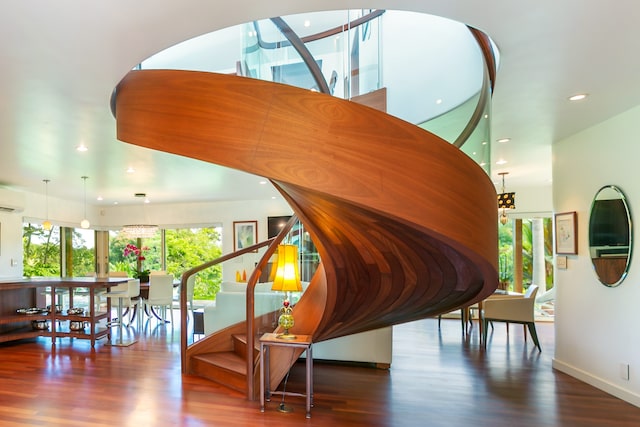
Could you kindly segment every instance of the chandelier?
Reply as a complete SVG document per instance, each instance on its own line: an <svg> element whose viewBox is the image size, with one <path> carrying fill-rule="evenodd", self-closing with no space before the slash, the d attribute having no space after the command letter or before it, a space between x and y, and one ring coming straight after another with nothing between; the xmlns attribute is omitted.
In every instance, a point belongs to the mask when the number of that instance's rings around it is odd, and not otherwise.
<svg viewBox="0 0 640 427"><path fill-rule="evenodd" d="M140 224L132 224L128 225L123 225L121 232L125 234L128 238L149 238L154 237L158 229L158 225Z"/></svg>
<svg viewBox="0 0 640 427"><path fill-rule="evenodd" d="M121 232L130 238L150 238L155 236L158 230L158 226L156 225L140 223L136 224L123 225ZM149 203L149 198L148 200L145 193L135 193L133 197L139 198L143 198L145 203ZM144 204L143 206L143 213L144 211Z"/></svg>

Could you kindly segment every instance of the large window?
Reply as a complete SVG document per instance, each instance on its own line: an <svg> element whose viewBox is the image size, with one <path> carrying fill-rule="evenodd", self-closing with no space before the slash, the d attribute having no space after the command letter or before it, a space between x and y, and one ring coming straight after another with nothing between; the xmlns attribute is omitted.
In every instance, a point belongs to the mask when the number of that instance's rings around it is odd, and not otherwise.
<svg viewBox="0 0 640 427"><path fill-rule="evenodd" d="M179 279L185 271L209 261L220 257L222 253L220 228L211 227L209 228L191 228L160 230L153 237L141 239L129 237L125 234L118 231L111 231L109 241L109 271L125 271L134 278L139 271L146 271L163 270ZM220 287L222 276L221 266L219 265L197 273L194 294L194 300L213 300Z"/></svg>
<svg viewBox="0 0 640 427"><path fill-rule="evenodd" d="M93 230L88 230L55 226L46 231L40 224L25 223L23 227L23 276L28 277L70 277L93 276L95 263L94 236Z"/></svg>
<svg viewBox="0 0 640 427"><path fill-rule="evenodd" d="M159 230L153 237L142 239L130 238L118 231L109 231L109 271L125 271L134 278L140 270L165 270L178 280L185 271L221 256L221 229L218 227ZM40 224L25 223L23 227L24 277L70 277L93 276L95 272L95 235L93 230L79 229L53 226L50 230L44 230ZM194 299L201 300L213 300L220 287L222 279L222 266L218 265L198 273L196 279ZM134 246L138 253L130 251Z"/></svg>

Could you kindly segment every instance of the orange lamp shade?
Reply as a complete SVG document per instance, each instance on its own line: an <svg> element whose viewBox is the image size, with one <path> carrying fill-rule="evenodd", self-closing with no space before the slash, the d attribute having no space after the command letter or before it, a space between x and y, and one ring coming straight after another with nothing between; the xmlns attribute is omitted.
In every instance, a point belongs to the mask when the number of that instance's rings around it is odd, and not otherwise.
<svg viewBox="0 0 640 427"><path fill-rule="evenodd" d="M275 291L294 292L298 292L302 291L302 285L299 277L298 262L298 249L296 245L278 245L278 253L276 271L271 290Z"/></svg>

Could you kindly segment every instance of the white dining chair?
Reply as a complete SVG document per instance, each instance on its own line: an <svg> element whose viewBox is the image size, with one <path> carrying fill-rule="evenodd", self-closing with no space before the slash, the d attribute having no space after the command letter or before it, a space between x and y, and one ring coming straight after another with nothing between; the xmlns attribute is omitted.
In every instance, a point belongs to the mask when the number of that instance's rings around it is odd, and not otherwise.
<svg viewBox="0 0 640 427"><path fill-rule="evenodd" d="M483 329L483 340L485 348L487 344L487 336L489 323L496 321L508 323L516 323L525 325L528 329L536 347L541 351L541 347L539 342L535 325L535 316L534 312L535 298L538 288L536 285L530 285L523 298L504 298L488 299L484 301L484 305L482 313Z"/></svg>
<svg viewBox="0 0 640 427"><path fill-rule="evenodd" d="M145 311L148 307L152 314L156 314L154 308L159 308L161 313L158 317L157 313L156 316L159 320L166 321L166 310L168 307L170 311L171 321L173 324L173 312L172 308L173 300L173 284L174 276L171 274L160 275L162 274L156 274L149 277L149 291L148 296L144 301Z"/></svg>

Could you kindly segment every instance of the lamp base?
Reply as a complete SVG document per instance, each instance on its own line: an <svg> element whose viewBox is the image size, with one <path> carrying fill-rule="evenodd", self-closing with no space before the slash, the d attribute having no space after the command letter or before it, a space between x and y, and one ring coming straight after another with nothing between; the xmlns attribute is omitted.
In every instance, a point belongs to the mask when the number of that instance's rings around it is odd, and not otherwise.
<svg viewBox="0 0 640 427"><path fill-rule="evenodd" d="M282 413L289 413L293 412L293 408L284 404L285 403L281 403L278 407L278 411Z"/></svg>
<svg viewBox="0 0 640 427"><path fill-rule="evenodd" d="M292 334L290 334L288 330L285 330L284 333L278 334L276 336L277 339L290 340L294 340L298 337L296 335Z"/></svg>

